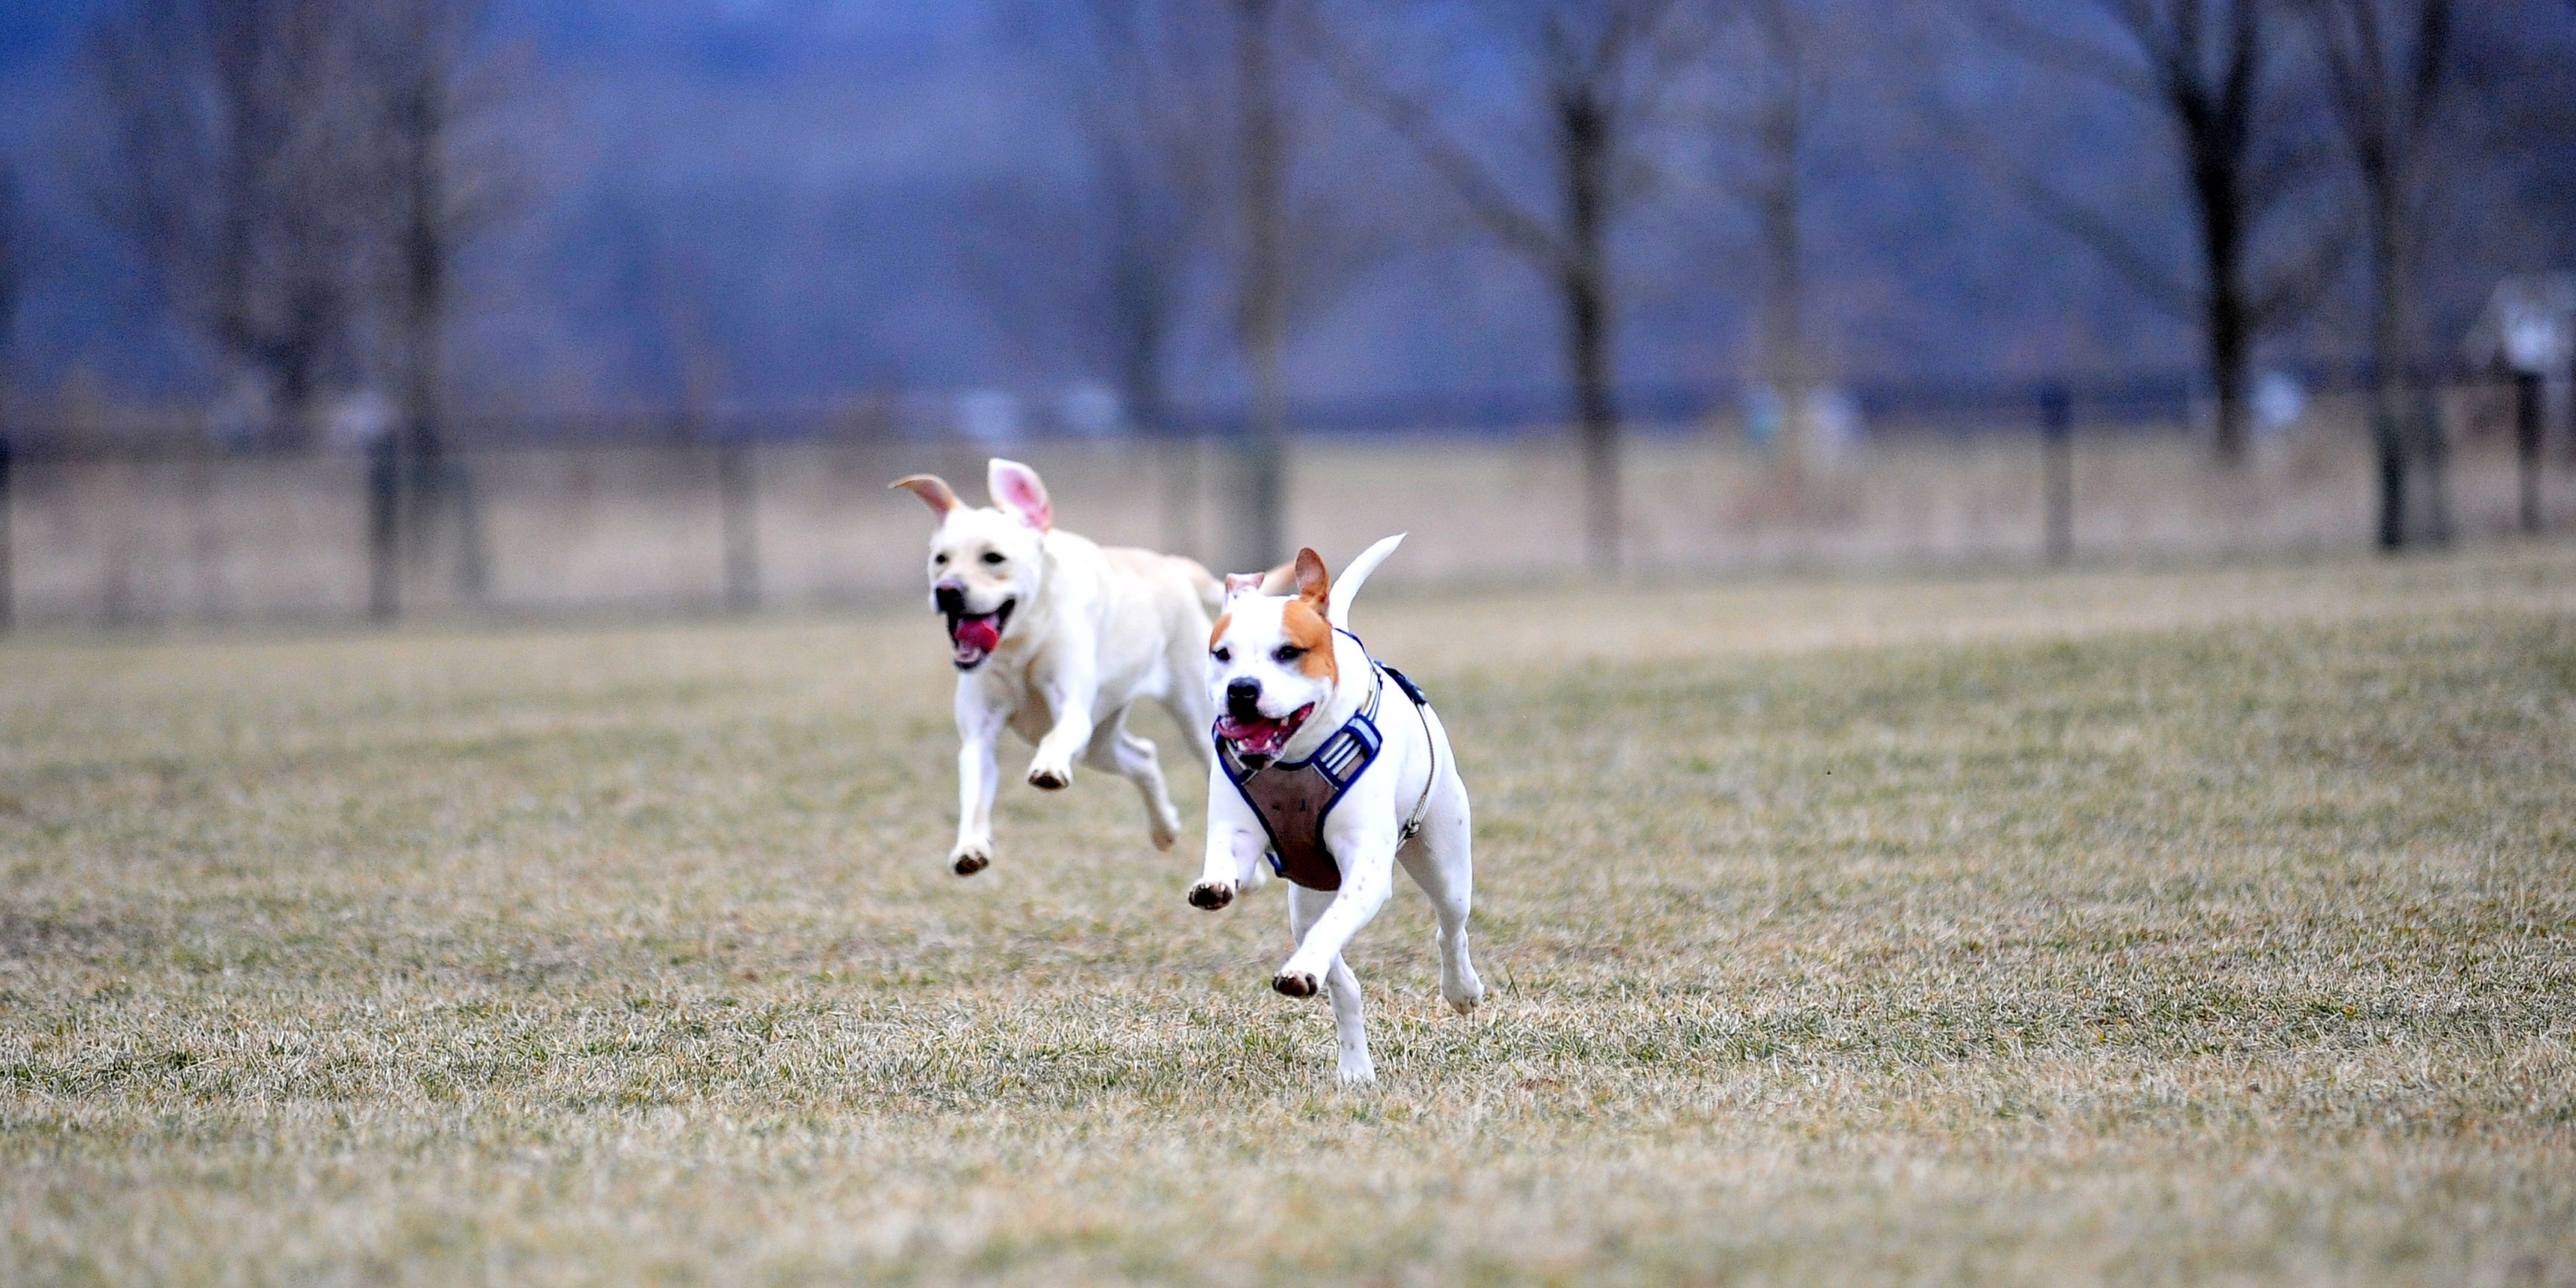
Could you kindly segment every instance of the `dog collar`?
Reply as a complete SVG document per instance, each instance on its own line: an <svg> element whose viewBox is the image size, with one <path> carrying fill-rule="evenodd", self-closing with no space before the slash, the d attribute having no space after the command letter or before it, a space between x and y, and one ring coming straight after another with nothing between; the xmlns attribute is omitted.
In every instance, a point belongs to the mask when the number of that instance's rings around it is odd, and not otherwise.
<svg viewBox="0 0 2576 1288"><path fill-rule="evenodd" d="M1301 762L1274 761L1257 769L1245 767L1230 744L1211 730L1222 770L1261 823L1270 842L1267 857L1276 874L1304 888L1326 891L1338 890L1342 881L1341 868L1323 838L1324 821L1349 788L1374 762L1384 744L1375 720L1387 680L1391 678L1414 705L1428 735L1427 697L1398 670L1369 658L1374 682L1359 709ZM1407 840L1419 830L1436 766L1399 837ZM1359 644L1357 635L1340 630Z"/></svg>

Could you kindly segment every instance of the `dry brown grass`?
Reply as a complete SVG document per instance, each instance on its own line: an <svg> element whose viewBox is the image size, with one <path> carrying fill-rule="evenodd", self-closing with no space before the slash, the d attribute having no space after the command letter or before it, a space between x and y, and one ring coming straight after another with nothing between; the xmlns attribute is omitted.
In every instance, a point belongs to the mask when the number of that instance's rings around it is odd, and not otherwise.
<svg viewBox="0 0 2576 1288"><path fill-rule="evenodd" d="M1128 790L1091 776L1061 798L1006 790L997 867L969 882L944 873L952 737L935 628L902 618L556 632L18 643L0 657L0 1282L1817 1282L2576 1282L2576 555L2527 549L2402 564L1372 600L1358 622L1381 651L1426 680L1457 733L1480 810L1479 950L1495 999L1471 1022L1439 1006L1424 903L1408 889L1358 942L1383 1084L1336 1091L1325 1010L1267 992L1286 939L1275 892L1212 917L1182 903L1191 861L1150 852Z"/></svg>

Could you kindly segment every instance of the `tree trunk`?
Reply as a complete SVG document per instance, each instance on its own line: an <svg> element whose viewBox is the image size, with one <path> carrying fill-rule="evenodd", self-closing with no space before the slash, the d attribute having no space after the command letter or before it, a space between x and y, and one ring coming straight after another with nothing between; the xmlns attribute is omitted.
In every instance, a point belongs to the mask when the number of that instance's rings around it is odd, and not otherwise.
<svg viewBox="0 0 2576 1288"><path fill-rule="evenodd" d="M2372 297L2372 424L2380 478L2379 546L2385 550L2401 549L2414 537L2408 514L2409 439L2423 442L2422 408L2410 392L2413 379L2408 330L2404 243L2394 167L2386 156L2366 153L2363 165L2366 192ZM2439 499L2427 493L2426 517L2432 521L2427 538L2438 542L2448 521Z"/></svg>
<svg viewBox="0 0 2576 1288"><path fill-rule="evenodd" d="M1776 461L1790 487L1813 448L1808 402L1809 373L1804 330L1804 281L1801 233L1804 79L1806 51L1785 0L1771 0L1757 8L1758 28L1764 35L1772 83L1763 100L1755 131L1764 170L1753 203L1765 267L1762 313L1760 376L1781 399L1782 416Z"/></svg>
<svg viewBox="0 0 2576 1288"><path fill-rule="evenodd" d="M2248 394L2252 344L2251 329L2241 307L2231 301L2228 305L2213 305L2209 322L2209 346L2216 405L2213 451L2220 466L2231 469L2241 467L2246 458Z"/></svg>
<svg viewBox="0 0 2576 1288"><path fill-rule="evenodd" d="M2452 520L2448 495L2448 440L2435 391L2421 379L2413 381L2416 451L2421 461L2424 502L2425 540L2436 547L2447 546L2452 538Z"/></svg>
<svg viewBox="0 0 2576 1288"><path fill-rule="evenodd" d="M1608 304L1596 286L1569 280L1564 288L1575 376L1589 565L1597 572L1616 575L1621 561L1619 422L1613 392L1608 350Z"/></svg>
<svg viewBox="0 0 2576 1288"><path fill-rule="evenodd" d="M2373 412L2373 437L2376 457L2379 500L2377 543L2381 550L2392 552L2402 549L2406 539L2405 496L2405 458L2402 428L2382 407Z"/></svg>
<svg viewBox="0 0 2576 1288"><path fill-rule="evenodd" d="M2204 313L2207 353L2216 400L2213 452L2222 469L2241 467L2246 455L2247 390L2255 328L2241 278L2245 251L2240 205L2232 171L2218 165L2205 165L2195 189L2200 201L2207 276Z"/></svg>
<svg viewBox="0 0 2576 1288"><path fill-rule="evenodd" d="M272 448L285 452L302 452L312 445L318 386L317 357L301 345L289 344L278 348L270 366L273 394Z"/></svg>
<svg viewBox="0 0 2576 1288"><path fill-rule="evenodd" d="M1157 285L1131 280L1123 289L1130 297L1122 301L1122 310L1128 314L1121 343L1121 386L1132 433L1158 453L1163 463L1162 539L1165 552L1205 559L1197 521L1200 487L1200 444L1196 433L1185 433L1172 423L1165 391L1162 349L1165 325L1162 297Z"/></svg>
<svg viewBox="0 0 2576 1288"><path fill-rule="evenodd" d="M1169 422L1163 350L1171 321L1174 267L1165 260L1169 248L1153 241L1140 182L1123 166L1110 166L1113 231L1111 282L1115 352L1120 391L1130 432L1158 453L1163 463L1163 546L1167 552L1202 559L1196 519L1199 486L1197 441L1178 434Z"/></svg>
<svg viewBox="0 0 2576 1288"><path fill-rule="evenodd" d="M404 222L402 234L403 371L404 532L415 561L435 549L439 528L452 525L455 538L454 587L460 601L478 603L486 593L488 577L478 498L462 463L448 457L444 416L444 329L449 303L453 236L448 220L447 143L449 120L445 99L449 70L439 38L424 12L413 36L418 63L400 104Z"/></svg>
<svg viewBox="0 0 2576 1288"><path fill-rule="evenodd" d="M2374 333L2380 395L2391 438L2386 450L2397 453L2399 474L2410 473L2405 458L2411 453L2420 463L2421 532L2406 534L2436 546L2449 543L2450 518L2447 495L2447 447L2433 393L2417 370L2411 268L2412 230L2406 226L2404 192L2409 186L2400 163L2390 162L2372 177L2374 286L2377 292Z"/></svg>
<svg viewBox="0 0 2576 1288"><path fill-rule="evenodd" d="M1272 57L1274 0L1237 0L1238 123L1240 132L1239 194L1246 241L1239 326L1251 386L1247 420L1236 444L1237 488L1227 507L1240 517L1231 564L1243 572L1269 568L1283 556L1285 397L1282 362L1286 326L1284 200L1285 153Z"/></svg>
<svg viewBox="0 0 2576 1288"><path fill-rule="evenodd" d="M441 376L440 330L444 307L445 263L436 214L443 201L437 174L435 109L426 86L415 86L405 105L405 199L407 208L402 240L404 381L402 408L408 520L405 525L416 553L424 549L436 518L444 466L444 447L438 395Z"/></svg>
<svg viewBox="0 0 2576 1288"><path fill-rule="evenodd" d="M1622 544L1619 424L1611 347L1615 324L1608 269L1610 132L1605 109L1587 92L1566 93L1558 102L1559 142L1563 170L1567 261L1559 273L1579 423L1588 564L1597 574L1616 575L1621 563Z"/></svg>
<svg viewBox="0 0 2576 1288"><path fill-rule="evenodd" d="M1803 315L1804 294L1798 164L1798 127L1794 105L1777 105L1763 135L1772 177L1757 205L1766 266L1767 291L1763 303L1763 374L1780 398L1783 411L1778 460L1792 470L1802 467L1811 452L1813 427L1807 419L1810 374L1807 367Z"/></svg>

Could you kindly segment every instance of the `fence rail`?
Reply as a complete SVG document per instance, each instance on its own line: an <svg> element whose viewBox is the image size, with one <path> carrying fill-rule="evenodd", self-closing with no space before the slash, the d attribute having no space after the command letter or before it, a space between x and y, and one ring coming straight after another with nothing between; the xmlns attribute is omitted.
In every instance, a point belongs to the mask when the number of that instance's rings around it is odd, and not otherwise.
<svg viewBox="0 0 2576 1288"><path fill-rule="evenodd" d="M461 419L435 461L404 460L388 442L299 453L224 449L160 426L27 426L0 436L0 624L389 617L412 611L729 611L856 602L916 592L924 515L886 481L930 469L974 488L986 452L1002 449L1040 466L1067 526L1101 540L1207 555L1208 536L1225 531L1231 435L1219 419L1178 420L1159 435L1080 435L1034 421L1006 445L971 440L928 420L786 411L692 416ZM2358 548L2371 540L2375 478L2363 395L2330 389L2261 434L2244 468L2213 467L2188 384L2159 379L1863 386L1841 393L1851 422L1759 443L1721 391L1639 391L1625 461L1625 565L1640 572L1836 568ZM1575 574L1582 541L1572 437L1536 400L1485 399L1301 410L1289 455L1288 532L1331 552L1411 527L1403 576L1430 581ZM2565 382L2477 377L2443 385L2439 398L2455 526L2463 536L2576 527L2576 403Z"/></svg>

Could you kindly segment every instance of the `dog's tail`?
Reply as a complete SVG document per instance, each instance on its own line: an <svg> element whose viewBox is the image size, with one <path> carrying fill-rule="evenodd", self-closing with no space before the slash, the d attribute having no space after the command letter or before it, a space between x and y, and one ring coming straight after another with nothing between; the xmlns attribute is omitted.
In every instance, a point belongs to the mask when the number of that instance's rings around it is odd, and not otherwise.
<svg viewBox="0 0 2576 1288"><path fill-rule="evenodd" d="M1224 591L1223 583L1203 565L1194 560L1175 555L1169 557L1181 565L1204 609L1213 617L1221 610Z"/></svg>
<svg viewBox="0 0 2576 1288"><path fill-rule="evenodd" d="M1347 630L1351 603L1372 572L1400 545L1407 533L1400 533L1377 541L1349 564L1331 585L1327 618L1333 628Z"/></svg>

